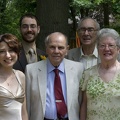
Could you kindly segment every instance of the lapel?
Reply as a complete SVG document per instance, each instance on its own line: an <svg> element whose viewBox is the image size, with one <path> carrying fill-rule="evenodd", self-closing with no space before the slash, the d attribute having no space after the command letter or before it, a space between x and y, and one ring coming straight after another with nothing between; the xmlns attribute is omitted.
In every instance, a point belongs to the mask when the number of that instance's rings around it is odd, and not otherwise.
<svg viewBox="0 0 120 120"><path fill-rule="evenodd" d="M76 48L72 57L72 60L75 61L79 61L80 59L81 54L80 56L81 53L80 52L80 48Z"/></svg>
<svg viewBox="0 0 120 120"><path fill-rule="evenodd" d="M47 81L47 60L42 60L44 61L41 61L39 66L38 66L37 81L38 79L39 92L41 99L43 111L43 114L45 114L46 99L46 95ZM74 91L73 87L75 83L74 82L73 75L74 73L73 66L70 66L69 60L64 59L65 68L66 78L66 82L67 88L66 93L67 91L67 100L68 112L69 110L72 102L72 98L74 98L70 96L74 96Z"/></svg>
<svg viewBox="0 0 120 120"><path fill-rule="evenodd" d="M69 111L72 101L73 96L72 98L73 95L74 97L73 92L74 94L73 88L74 84L73 73L74 75L73 71L74 73L73 68L74 67L70 66L70 64L68 60L64 59L65 68L66 78L67 92L67 101L68 111Z"/></svg>
<svg viewBox="0 0 120 120"><path fill-rule="evenodd" d="M23 69L24 67L24 70L27 63L27 59L26 58L24 49L22 48L20 52L21 52L19 57L19 61Z"/></svg>
<svg viewBox="0 0 120 120"><path fill-rule="evenodd" d="M101 61L99 55L98 56L97 64L99 64Z"/></svg>
<svg viewBox="0 0 120 120"><path fill-rule="evenodd" d="M47 81L47 60L44 60L39 63L41 63L38 67L38 74L37 72L38 80L39 92L41 99L43 111L44 115L45 113L46 99L46 95Z"/></svg>
<svg viewBox="0 0 120 120"><path fill-rule="evenodd" d="M47 57L47 54L43 51L37 48L36 47L37 57L38 62L39 61L44 60L40 57L41 55Z"/></svg>
<svg viewBox="0 0 120 120"><path fill-rule="evenodd" d="M40 55L42 55L41 51L37 48L36 48L37 60L37 61L41 61Z"/></svg>
<svg viewBox="0 0 120 120"><path fill-rule="evenodd" d="M74 51L72 58L73 61L80 61L81 52L80 51L80 46L78 49L77 47ZM100 63L101 61L99 56L98 55L97 63Z"/></svg>

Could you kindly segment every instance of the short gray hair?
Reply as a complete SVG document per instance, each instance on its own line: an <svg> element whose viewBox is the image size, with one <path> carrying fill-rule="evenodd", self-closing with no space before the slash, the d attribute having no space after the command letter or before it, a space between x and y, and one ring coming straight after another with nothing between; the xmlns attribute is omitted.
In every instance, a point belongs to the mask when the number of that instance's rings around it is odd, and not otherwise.
<svg viewBox="0 0 120 120"><path fill-rule="evenodd" d="M51 39L51 36L54 34L56 34L60 36L64 36L66 40L66 45L68 45L68 39L66 35L60 32L56 32L49 34L45 39L45 47L46 45L46 48L49 43Z"/></svg>
<svg viewBox="0 0 120 120"><path fill-rule="evenodd" d="M83 21L89 19L93 20L95 24L96 29L99 30L100 30L100 24L97 22L98 21L90 17L86 17L82 19L81 19L78 24L78 28L76 29L80 29Z"/></svg>
<svg viewBox="0 0 120 120"><path fill-rule="evenodd" d="M97 38L97 44L98 46L102 38L107 37L112 37L115 41L117 46L120 48L120 37L119 33L115 30L110 28L105 28L101 29L98 33Z"/></svg>

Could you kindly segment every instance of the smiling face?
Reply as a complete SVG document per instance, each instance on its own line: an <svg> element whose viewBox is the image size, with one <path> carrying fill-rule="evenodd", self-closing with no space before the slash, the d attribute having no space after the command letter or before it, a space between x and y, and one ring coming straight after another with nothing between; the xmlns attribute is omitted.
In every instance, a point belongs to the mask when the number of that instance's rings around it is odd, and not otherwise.
<svg viewBox="0 0 120 120"><path fill-rule="evenodd" d="M102 61L106 62L111 61L115 61L116 60L119 53L119 49L116 44L115 40L110 36L105 37L101 38L101 39L98 45L98 52L100 56L101 60L102 63Z"/></svg>
<svg viewBox="0 0 120 120"><path fill-rule="evenodd" d="M0 42L0 64L4 67L13 67L13 66L17 60L18 56L16 52L11 49L7 44L7 42L6 44L3 40L3 42Z"/></svg>
<svg viewBox="0 0 120 120"><path fill-rule="evenodd" d="M86 19L82 21L80 28L78 28L78 33L80 40L82 44L83 45L91 45L96 43L97 31L96 25L94 20L90 19Z"/></svg>
<svg viewBox="0 0 120 120"><path fill-rule="evenodd" d="M59 65L67 53L69 46L67 45L65 36L61 35L62 34L53 33L50 37L48 44L46 46L46 52L48 55L48 57L50 61L53 66L59 66Z"/></svg>
<svg viewBox="0 0 120 120"><path fill-rule="evenodd" d="M31 43L35 41L37 36L40 31L40 26L37 25L37 22L34 18L26 17L22 19L21 24L20 30L23 40L29 43Z"/></svg>

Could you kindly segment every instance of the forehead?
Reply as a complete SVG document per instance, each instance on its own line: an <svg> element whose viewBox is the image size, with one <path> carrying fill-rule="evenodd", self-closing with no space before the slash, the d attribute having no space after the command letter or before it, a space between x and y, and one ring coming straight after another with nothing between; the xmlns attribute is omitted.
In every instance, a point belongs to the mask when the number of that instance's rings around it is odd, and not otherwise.
<svg viewBox="0 0 120 120"><path fill-rule="evenodd" d="M54 44L55 45L66 45L66 40L64 36L60 35L52 35L50 38L49 45L53 44L52 45Z"/></svg>
<svg viewBox="0 0 120 120"><path fill-rule="evenodd" d="M9 48L10 47L6 44L8 43L5 43L3 40L1 43L0 41L0 49L7 48L5 47Z"/></svg>
<svg viewBox="0 0 120 120"><path fill-rule="evenodd" d="M113 37L109 36L104 36L106 37L101 38L99 42L102 43L116 43L116 42Z"/></svg>
<svg viewBox="0 0 120 120"><path fill-rule="evenodd" d="M33 18L26 17L24 18L23 19L21 23L22 24L37 24L36 20Z"/></svg>
<svg viewBox="0 0 120 120"><path fill-rule="evenodd" d="M85 28L91 27L95 28L96 26L95 25L95 21L91 19L86 19L81 22L81 27L87 27Z"/></svg>

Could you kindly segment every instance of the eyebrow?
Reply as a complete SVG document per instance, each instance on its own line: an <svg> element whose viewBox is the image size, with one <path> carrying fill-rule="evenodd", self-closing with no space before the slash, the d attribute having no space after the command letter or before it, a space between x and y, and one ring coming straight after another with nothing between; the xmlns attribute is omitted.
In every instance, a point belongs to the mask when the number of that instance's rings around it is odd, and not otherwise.
<svg viewBox="0 0 120 120"><path fill-rule="evenodd" d="M27 23L21 25L37 25L32 23L33 24L25 24Z"/></svg>
<svg viewBox="0 0 120 120"><path fill-rule="evenodd" d="M81 27L80 30L81 28L84 29L96 29L93 27Z"/></svg>

